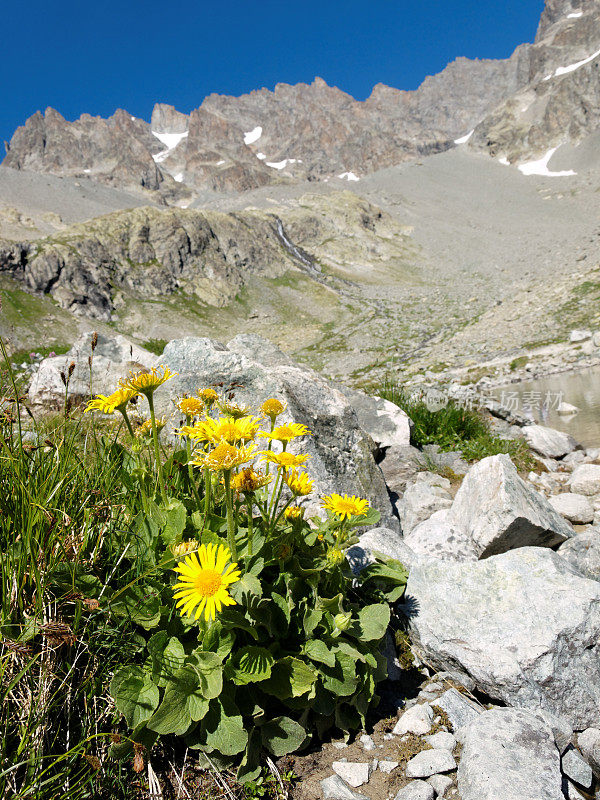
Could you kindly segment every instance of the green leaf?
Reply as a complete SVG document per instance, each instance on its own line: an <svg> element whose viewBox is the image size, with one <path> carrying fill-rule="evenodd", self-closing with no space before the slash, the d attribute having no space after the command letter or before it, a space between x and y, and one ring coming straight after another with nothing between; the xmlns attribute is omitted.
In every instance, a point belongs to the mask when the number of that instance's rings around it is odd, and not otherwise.
<svg viewBox="0 0 600 800"><path fill-rule="evenodd" d="M62 592L67 593L75 591L79 592L88 598L94 598L98 597L103 585L97 576L86 573L81 565L75 565L68 563L58 563L51 572L50 581Z"/></svg>
<svg viewBox="0 0 600 800"><path fill-rule="evenodd" d="M244 573L237 582L230 586L229 591L233 599L238 603L242 603L245 595L254 596L259 598L262 597L262 586L260 580L255 576L250 573Z"/></svg>
<svg viewBox="0 0 600 800"><path fill-rule="evenodd" d="M168 681L171 680L175 672L184 665L185 657L185 650L179 640L175 637L168 637L167 631L159 631L151 637L147 645L150 659L150 667L153 679L156 684L161 687L165 687Z"/></svg>
<svg viewBox="0 0 600 800"><path fill-rule="evenodd" d="M310 636L322 620L323 612L319 610L307 608L304 613L303 623L304 631L307 636Z"/></svg>
<svg viewBox="0 0 600 800"><path fill-rule="evenodd" d="M157 626L160 619L160 607L161 603L158 591L151 586L135 584L129 587L119 594L110 604L110 608L115 615L122 617L127 617L147 630Z"/></svg>
<svg viewBox="0 0 600 800"><path fill-rule="evenodd" d="M246 617L243 613L230 607L223 609L220 615L220 621L225 625L233 629L240 630L248 633L257 641L259 637L256 628Z"/></svg>
<svg viewBox="0 0 600 800"><path fill-rule="evenodd" d="M390 619L390 609L388 604L373 604L364 607L359 611L358 621L347 631L357 638L368 641L379 640L385 635Z"/></svg>
<svg viewBox="0 0 600 800"><path fill-rule="evenodd" d="M215 620L208 628L202 640L201 650L216 653L222 663L231 652L235 641L235 637L234 632L224 629L220 620Z"/></svg>
<svg viewBox="0 0 600 800"><path fill-rule="evenodd" d="M198 672L191 665L186 664L176 673L167 685L161 704L147 723L148 728L160 734L171 734L182 735L188 730L192 722L196 722L203 718L209 709L209 700L204 697Z"/></svg>
<svg viewBox="0 0 600 800"><path fill-rule="evenodd" d="M261 734L259 729L255 728L250 735L246 749L236 775L238 782L242 784L252 782L260 775L262 767L260 756L261 756Z"/></svg>
<svg viewBox="0 0 600 800"><path fill-rule="evenodd" d="M381 518L380 512L374 508L370 507L364 515L352 517L346 524L349 528L355 527L372 526L377 524Z"/></svg>
<svg viewBox="0 0 600 800"><path fill-rule="evenodd" d="M168 546L181 537L185 529L187 520L187 512L185 507L180 500L172 499L165 505L159 508L164 513L165 520L161 534L161 538L164 544Z"/></svg>
<svg viewBox="0 0 600 800"><path fill-rule="evenodd" d="M305 645L303 649L306 656L312 660L325 664L331 667L335 667L335 653L329 649L323 641L318 639L308 641Z"/></svg>
<svg viewBox="0 0 600 800"><path fill-rule="evenodd" d="M282 757L299 749L304 742L307 736L305 729L297 722L288 717L281 716L271 720L261 727L262 740L265 747L276 757Z"/></svg>
<svg viewBox="0 0 600 800"><path fill-rule="evenodd" d="M220 697L211 701L209 710L199 727L187 739L188 746L194 749L201 749L211 753L214 749L224 755L234 755L244 751L248 742L248 734L243 725L243 720L236 705L228 695L224 694Z"/></svg>
<svg viewBox="0 0 600 800"><path fill-rule="evenodd" d="M223 686L223 674L222 661L218 654L199 650L195 650L187 659L187 665L195 671L200 685L203 697L210 700L218 697L222 690Z"/></svg>
<svg viewBox="0 0 600 800"><path fill-rule="evenodd" d="M122 667L115 672L110 684L110 691L117 708L124 716L130 728L135 728L149 719L159 703L159 689L140 666L131 665L131 666Z"/></svg>
<svg viewBox="0 0 600 800"><path fill-rule="evenodd" d="M237 651L230 664L234 671L234 682L239 685L243 685L255 682L260 682L267 679L271 676L272 666L275 660L270 651L263 647L255 646L246 646Z"/></svg>
<svg viewBox="0 0 600 800"><path fill-rule="evenodd" d="M358 685L358 678L356 674L356 662L349 656L341 651L336 654L336 663L333 669L325 665L321 670L321 678L324 688L331 692L337 697L341 696L346 697L352 695Z"/></svg>
<svg viewBox="0 0 600 800"><path fill-rule="evenodd" d="M291 656L287 656L275 662L272 668L271 678L261 683L261 689L268 693L273 695L282 700L301 696L311 691L318 676L315 670L299 659Z"/></svg>

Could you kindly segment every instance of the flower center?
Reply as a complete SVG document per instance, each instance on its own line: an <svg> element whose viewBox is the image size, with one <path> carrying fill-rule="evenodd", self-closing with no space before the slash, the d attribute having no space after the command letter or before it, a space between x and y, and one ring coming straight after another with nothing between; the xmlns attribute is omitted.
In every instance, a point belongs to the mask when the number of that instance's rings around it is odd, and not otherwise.
<svg viewBox="0 0 600 800"><path fill-rule="evenodd" d="M222 574L213 569L205 568L195 577L195 587L199 594L209 597L214 595L218 591L222 584Z"/></svg>

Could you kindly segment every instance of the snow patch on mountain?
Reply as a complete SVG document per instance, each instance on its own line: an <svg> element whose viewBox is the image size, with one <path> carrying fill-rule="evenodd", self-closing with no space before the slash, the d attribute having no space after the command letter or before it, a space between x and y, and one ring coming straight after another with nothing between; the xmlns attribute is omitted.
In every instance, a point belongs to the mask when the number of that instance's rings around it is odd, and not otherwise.
<svg viewBox="0 0 600 800"><path fill-rule="evenodd" d="M359 181L360 179L359 177L352 172L345 172L338 175L338 178L342 179L346 179L348 181Z"/></svg>
<svg viewBox="0 0 600 800"><path fill-rule="evenodd" d="M262 135L263 130L261 126L256 126L253 130L244 133L244 144L249 145L254 143L260 139Z"/></svg>
<svg viewBox="0 0 600 800"><path fill-rule="evenodd" d="M576 11L578 12L574 12L567 15L567 19L569 19L580 18L583 14L583 12L581 11Z"/></svg>
<svg viewBox="0 0 600 800"><path fill-rule="evenodd" d="M165 133L152 131L152 134L165 145L168 150L174 149L182 140L188 136L188 132L174 133Z"/></svg>
<svg viewBox="0 0 600 800"><path fill-rule="evenodd" d="M298 163L302 163L302 160L293 158L289 158L283 160L279 162L265 162L267 166L279 170L283 169L289 164Z"/></svg>
<svg viewBox="0 0 600 800"><path fill-rule="evenodd" d="M464 136L454 140L454 143L458 145L463 144L468 142L472 136L474 132L474 130L472 130Z"/></svg>
<svg viewBox="0 0 600 800"><path fill-rule="evenodd" d="M589 63L597 58L600 54L600 49L585 59L565 67L560 67L555 70L555 72L545 77L543 81L547 81L554 77L558 77L562 75L570 73Z"/></svg>
<svg viewBox="0 0 600 800"><path fill-rule="evenodd" d="M573 176L578 174L572 170L552 172L548 168L549 162L559 147L555 147L551 149L540 159L519 165L518 168L523 174L528 176L533 175L537 175L547 177L562 177Z"/></svg>

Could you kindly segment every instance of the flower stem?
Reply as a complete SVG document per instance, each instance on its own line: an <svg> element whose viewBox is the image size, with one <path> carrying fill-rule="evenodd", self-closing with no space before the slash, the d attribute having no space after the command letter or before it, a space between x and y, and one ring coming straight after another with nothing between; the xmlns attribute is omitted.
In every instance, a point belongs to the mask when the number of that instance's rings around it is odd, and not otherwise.
<svg viewBox="0 0 600 800"><path fill-rule="evenodd" d="M211 474L209 469L205 467L203 471L204 475L205 489L204 508L205 520L210 512L212 488L211 483Z"/></svg>
<svg viewBox="0 0 600 800"><path fill-rule="evenodd" d="M162 463L159 444L154 407L153 397L151 393L148 393L147 396L151 418L153 438L154 444L156 465L157 475L157 479L162 500L166 503L167 498L164 483L162 467Z"/></svg>
<svg viewBox="0 0 600 800"><path fill-rule="evenodd" d="M223 474L224 478L226 500L227 520L227 535L229 548L232 556L233 561L237 561L237 551L235 539L235 534L233 514L232 495L230 484L231 474L231 470L225 470Z"/></svg>
<svg viewBox="0 0 600 800"><path fill-rule="evenodd" d="M250 558L253 554L253 495L249 493L246 497L248 512L248 524L247 528L248 534L248 555Z"/></svg>
<svg viewBox="0 0 600 800"><path fill-rule="evenodd" d="M130 421L126 411L125 408L121 408L123 409L118 409L120 410L126 424L129 433L132 439L134 438L134 432Z"/></svg>

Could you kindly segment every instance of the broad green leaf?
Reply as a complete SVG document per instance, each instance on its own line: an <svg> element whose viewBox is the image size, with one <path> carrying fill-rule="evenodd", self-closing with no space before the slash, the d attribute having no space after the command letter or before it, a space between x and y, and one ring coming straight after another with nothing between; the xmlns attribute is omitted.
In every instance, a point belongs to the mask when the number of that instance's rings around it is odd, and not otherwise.
<svg viewBox="0 0 600 800"><path fill-rule="evenodd" d="M230 586L229 591L233 599L238 603L242 603L245 595L248 595L258 597L262 597L262 586L260 581L256 576L249 573L244 573L237 582L236 582Z"/></svg>
<svg viewBox="0 0 600 800"><path fill-rule="evenodd" d="M85 572L82 566L68 563L58 563L51 572L50 581L62 592L67 593L75 591L79 592L88 598L97 598L102 588L102 584L98 577Z"/></svg>
<svg viewBox="0 0 600 800"><path fill-rule="evenodd" d="M259 729L255 728L250 735L246 749L236 775L238 782L242 784L254 781L260 774L262 768L261 757L261 734Z"/></svg>
<svg viewBox="0 0 600 800"><path fill-rule="evenodd" d="M304 614L303 624L305 635L310 636L319 624L323 616L323 612L319 610L307 608Z"/></svg>
<svg viewBox="0 0 600 800"><path fill-rule="evenodd" d="M390 621L390 609L388 604L374 604L363 607L358 614L358 620L352 627L352 634L357 638L368 641L379 640L384 636Z"/></svg>
<svg viewBox="0 0 600 800"><path fill-rule="evenodd" d="M307 736L305 729L297 722L288 717L280 716L269 721L261 727L262 741L266 748L276 757L281 757L299 749L304 742Z"/></svg>
<svg viewBox="0 0 600 800"><path fill-rule="evenodd" d="M186 508L180 500L170 499L167 504L160 507L165 519L161 533L161 538L164 544L168 546L181 537L186 526L187 516Z"/></svg>
<svg viewBox="0 0 600 800"><path fill-rule="evenodd" d="M356 674L356 662L349 656L339 651L336 655L336 663L334 669L324 665L321 669L321 679L325 688L337 696L341 696L345 697L351 695L356 689L358 685L358 677Z"/></svg>
<svg viewBox="0 0 600 800"><path fill-rule="evenodd" d="M118 669L111 680L110 691L117 709L123 714L130 728L135 728L149 719L159 703L159 689L140 666L131 665Z"/></svg>
<svg viewBox="0 0 600 800"><path fill-rule="evenodd" d="M160 596L155 588L145 585L136 584L129 587L119 594L110 604L110 609L118 616L127 617L147 630L156 627L160 619Z"/></svg>
<svg viewBox="0 0 600 800"><path fill-rule="evenodd" d="M307 664L299 659L291 656L287 656L275 662L272 667L271 677L261 683L261 689L275 696L281 700L302 696L311 690L318 677L316 671Z"/></svg>
<svg viewBox="0 0 600 800"><path fill-rule="evenodd" d="M304 654L311 660L326 664L331 667L335 667L335 653L327 647L327 645L322 640L314 639L307 642L304 646Z"/></svg>
<svg viewBox="0 0 600 800"><path fill-rule="evenodd" d="M225 694L220 697L211 701L209 710L199 727L187 739L188 746L194 749L201 749L211 753L214 749L224 755L236 755L244 750L248 742L248 734L244 727L242 718L237 707L231 698Z"/></svg>
<svg viewBox="0 0 600 800"><path fill-rule="evenodd" d="M239 685L243 685L266 680L271 676L272 666L275 660L270 651L265 648L257 646L248 646L238 650L230 663L234 671L234 682Z"/></svg>
<svg viewBox="0 0 600 800"><path fill-rule="evenodd" d="M192 722L196 722L203 718L209 709L209 701L202 693L201 682L197 670L187 663L174 675L172 680L167 685L161 704L146 725L158 734L171 734L182 735L188 730Z"/></svg>
<svg viewBox="0 0 600 800"><path fill-rule="evenodd" d="M210 700L219 696L223 687L223 674L222 661L218 654L199 650L195 650L187 659L186 665L195 671L198 679L203 697Z"/></svg>
<svg viewBox="0 0 600 800"><path fill-rule="evenodd" d="M377 524L381 518L380 512L374 508L370 507L364 515L352 517L346 524L349 528L355 527L372 526Z"/></svg>
<svg viewBox="0 0 600 800"><path fill-rule="evenodd" d="M175 672L184 665L185 657L185 650L179 640L175 637L168 637L167 631L159 631L150 638L147 645L150 658L150 667L154 682L161 687L165 687L168 681L171 680Z"/></svg>
<svg viewBox="0 0 600 800"><path fill-rule="evenodd" d="M205 651L216 653L222 663L230 653L235 642L235 635L231 631L224 629L219 619L210 625L202 640L202 650Z"/></svg>

